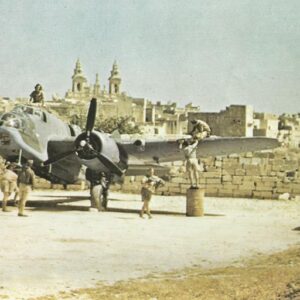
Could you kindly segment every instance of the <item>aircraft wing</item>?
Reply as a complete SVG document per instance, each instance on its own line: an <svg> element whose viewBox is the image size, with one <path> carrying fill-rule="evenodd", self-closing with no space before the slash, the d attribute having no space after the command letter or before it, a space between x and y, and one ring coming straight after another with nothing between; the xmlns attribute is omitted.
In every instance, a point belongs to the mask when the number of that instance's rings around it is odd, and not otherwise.
<svg viewBox="0 0 300 300"><path fill-rule="evenodd" d="M200 142L197 149L197 155L199 158L209 156L226 155L236 153L250 152L255 151L271 149L278 147L280 142L276 139L261 137L243 137L239 138L231 137L215 137L213 136ZM131 160L142 160L148 163L153 162L166 162L184 160L184 156L183 152L179 147L178 141L173 140L169 141L168 140L164 141L160 140L161 141L153 141L147 142L147 140L143 146L136 146L134 143L122 145L125 149L129 156L129 164Z"/></svg>

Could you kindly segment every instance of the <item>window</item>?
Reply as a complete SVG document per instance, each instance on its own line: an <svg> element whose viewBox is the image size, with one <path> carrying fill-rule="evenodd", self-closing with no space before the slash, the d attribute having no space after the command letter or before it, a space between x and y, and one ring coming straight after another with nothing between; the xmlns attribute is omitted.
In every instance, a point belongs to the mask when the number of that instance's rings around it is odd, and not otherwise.
<svg viewBox="0 0 300 300"><path fill-rule="evenodd" d="M47 122L47 117L45 112L43 112L43 121L46 122Z"/></svg>

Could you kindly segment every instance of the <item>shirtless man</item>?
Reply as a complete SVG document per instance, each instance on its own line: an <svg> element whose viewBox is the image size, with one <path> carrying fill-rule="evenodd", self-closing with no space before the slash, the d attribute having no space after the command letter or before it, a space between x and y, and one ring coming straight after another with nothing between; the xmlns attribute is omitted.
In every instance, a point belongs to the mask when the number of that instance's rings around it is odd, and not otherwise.
<svg viewBox="0 0 300 300"><path fill-rule="evenodd" d="M203 140L205 138L210 136L211 132L211 130L208 124L205 121L195 119L190 122L193 124L193 128L191 132L190 133L193 139L197 139L199 141Z"/></svg>
<svg viewBox="0 0 300 300"><path fill-rule="evenodd" d="M191 186L191 188L198 188L199 178L199 166L198 162L197 153L198 139L193 139L191 140L186 140L179 144L179 148L182 149L184 153L185 159L186 170L188 174Z"/></svg>
<svg viewBox="0 0 300 300"><path fill-rule="evenodd" d="M149 219L153 217L152 216L150 212L150 209L149 204L152 197L152 195L155 191L160 185L164 185L165 183L162 179L157 176L154 175L154 169L150 167L149 172L149 173L142 181L141 197L143 202L143 204L142 208L140 212L140 217L143 218L144 211L147 214Z"/></svg>

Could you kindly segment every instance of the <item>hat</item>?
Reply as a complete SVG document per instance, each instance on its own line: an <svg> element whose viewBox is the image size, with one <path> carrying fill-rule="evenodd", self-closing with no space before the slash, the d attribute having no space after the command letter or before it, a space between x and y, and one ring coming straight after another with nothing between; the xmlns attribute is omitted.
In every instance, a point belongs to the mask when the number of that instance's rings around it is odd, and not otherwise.
<svg viewBox="0 0 300 300"><path fill-rule="evenodd" d="M193 124L197 124L198 122L198 120L196 119L194 119L190 122Z"/></svg>
<svg viewBox="0 0 300 300"><path fill-rule="evenodd" d="M32 166L34 162L33 160L28 160L27 163L28 166Z"/></svg>

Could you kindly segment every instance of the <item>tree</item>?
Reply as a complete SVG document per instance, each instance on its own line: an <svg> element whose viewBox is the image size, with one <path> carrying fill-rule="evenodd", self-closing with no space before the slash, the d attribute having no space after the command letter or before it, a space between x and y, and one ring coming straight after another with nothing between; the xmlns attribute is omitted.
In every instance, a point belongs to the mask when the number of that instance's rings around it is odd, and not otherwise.
<svg viewBox="0 0 300 300"><path fill-rule="evenodd" d="M132 121L130 117L111 117L113 118L103 119L101 118L97 120L96 119L95 130L102 131L107 133L111 133L116 130L121 134L140 134L141 132L140 128Z"/></svg>

